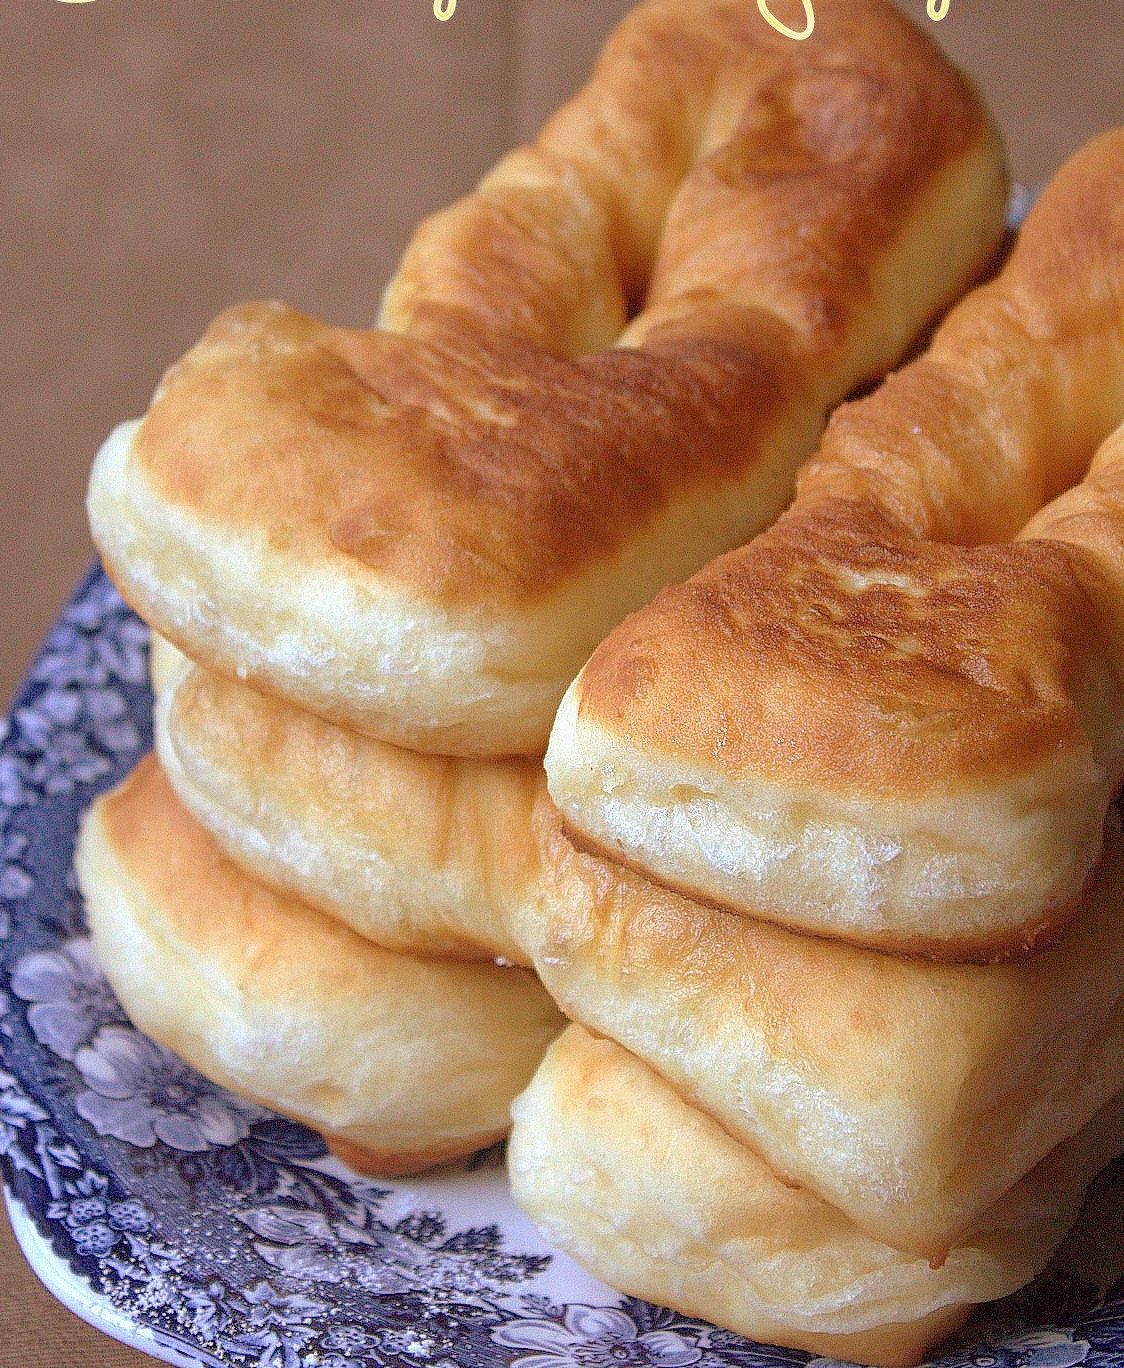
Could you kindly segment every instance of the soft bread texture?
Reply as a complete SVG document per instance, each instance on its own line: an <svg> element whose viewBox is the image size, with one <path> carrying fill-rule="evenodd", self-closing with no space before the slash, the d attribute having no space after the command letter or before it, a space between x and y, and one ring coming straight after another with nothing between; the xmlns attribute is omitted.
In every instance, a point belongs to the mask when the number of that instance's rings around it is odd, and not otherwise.
<svg viewBox="0 0 1124 1368"><path fill-rule="evenodd" d="M345 795L363 775L373 794L407 794L420 765L426 778L410 811L418 825L403 849L438 851L440 858L411 861L397 889L404 910L381 925L373 903L362 924L376 938L410 925L420 937L448 935L461 896L467 937L491 952L533 965L565 1014L629 1047L788 1179L815 1191L878 1240L940 1259L982 1210L1124 1086L1124 863L1116 824L1088 904L1056 947L1025 964L955 965L898 959L841 942L815 938L695 903L571 844L539 775L536 783L500 781L487 765L416 756L341 730L330 741ZM304 800L324 784L315 754L285 737L308 726L296 708L266 700L245 686L211 684L196 666L206 710L167 709L170 747L186 758L175 778L204 821L215 819L238 856L277 829L284 838L269 862L269 879L285 887L298 883L325 909L341 915L333 892L354 878L349 851L390 848L403 822L398 810L375 801L342 804L326 821L317 802ZM318 848L323 852L312 873L287 864L285 851ZM260 814L248 809L253 774L267 798ZM257 748L242 742L264 734L273 739ZM237 709L220 710L239 689Z"/></svg>
<svg viewBox="0 0 1124 1368"><path fill-rule="evenodd" d="M996 136L973 91L888 0L823 0L809 42L787 40L741 0L649 0L611 38L588 86L549 122L536 142L507 156L470 196L421 226L384 298L377 332L333 328L274 303L231 309L164 379L143 422L118 428L96 459L88 498L91 526L108 571L140 614L195 659L342 724L412 748L454 754L541 754L561 694L596 642L632 607L773 520L790 497L793 471L815 446L829 410L857 384L886 371L919 330L984 267L1000 239L1006 183Z"/></svg>
<svg viewBox="0 0 1124 1368"><path fill-rule="evenodd" d="M1124 1144L1124 1104L1118 1097L981 1216L939 1268L879 1244L810 1192L782 1183L760 1158L682 1098L657 1074L616 1044L571 1025L554 1043L526 1091L514 1103L508 1162L513 1194L551 1242L619 1290L704 1318L756 1339L888 1368L917 1363L965 1318L972 1305L1009 1294L1030 1280L1045 1264L1079 1211L1085 1187Z"/></svg>
<svg viewBox="0 0 1124 1368"><path fill-rule="evenodd" d="M163 638L152 638L151 670L156 698L154 734L162 766L180 800L237 863L267 883L303 899L387 948L427 955L472 960L502 958L515 964L526 960L504 917L505 887L525 883L534 855L524 834L505 842L495 828L497 814L526 813L542 783L541 764L516 759L481 761L417 754L347 730L192 664Z"/></svg>
<svg viewBox="0 0 1124 1368"><path fill-rule="evenodd" d="M1124 132L1123 128L1094 140L1059 173L1030 213L1003 273L960 303L937 332L928 352L868 397L835 412L818 454L801 472L796 502L774 527L635 613L598 648L560 707L546 761L552 794L579 838L681 890L740 912L874 945L962 959L1021 955L1057 930L1078 904L1101 848L1104 817L1124 771L1124 292Z"/></svg>
<svg viewBox="0 0 1124 1368"><path fill-rule="evenodd" d="M485 1146L507 1132L509 1103L530 1077L546 1046L563 1022L534 976L525 970L427 960L386 951L295 900L271 892L238 869L179 804L154 760L149 756L117 791L96 801L83 822L77 853L77 870L98 955L122 1005L136 1026L218 1083L322 1131L330 1146L358 1167L385 1174L414 1171Z"/></svg>
<svg viewBox="0 0 1124 1368"><path fill-rule="evenodd" d="M545 879L513 913L513 928L548 990L568 1017L623 1044L762 1157L781 1178L813 1190L875 1239L920 1256L940 1261L987 1206L1124 1087L1124 844L1114 819L1089 903L1057 946L1021 964L955 965L894 957L698 905L571 845L545 795L532 816Z"/></svg>

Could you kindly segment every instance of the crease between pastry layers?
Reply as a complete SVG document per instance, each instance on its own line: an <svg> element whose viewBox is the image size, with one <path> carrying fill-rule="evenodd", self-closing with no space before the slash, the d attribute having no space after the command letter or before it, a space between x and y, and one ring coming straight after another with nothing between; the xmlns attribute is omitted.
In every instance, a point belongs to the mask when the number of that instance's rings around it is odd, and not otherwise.
<svg viewBox="0 0 1124 1368"><path fill-rule="evenodd" d="M1055 948L1024 964L981 966L902 960L696 904L621 867L577 849L566 836L540 772L531 783L515 762L448 764L336 729L328 740L296 710L191 668L158 709L157 736L185 800L236 854L271 847L266 878L301 891L335 915L349 916L339 891L357 886L354 850L390 851L398 838L404 801L416 825L405 845L399 908L380 920L378 899L368 901L361 929L377 939L407 933L440 944L458 924L457 898L464 898L462 926L473 947L533 965L566 1014L630 1048L785 1177L818 1193L876 1239L939 1259L979 1213L1124 1085L1124 875L1117 826L1087 905ZM294 868L290 851L319 848L320 866ZM426 777L413 804L408 794L419 773Z"/></svg>
<svg viewBox="0 0 1124 1368"><path fill-rule="evenodd" d="M545 877L512 912L513 928L550 994L569 1018L625 1046L764 1159L779 1177L807 1188L844 1213L865 1233L896 1248L939 1262L982 1211L1124 1087L1124 838L1113 815L1100 871L1083 910L1057 945L1023 963L956 965L896 957L702 906L572 846L544 791L531 815Z"/></svg>
<svg viewBox="0 0 1124 1368"><path fill-rule="evenodd" d="M316 1128L339 1154L358 1167L384 1174L411 1172L481 1148L507 1133L511 1098L524 1086L563 1020L542 988L527 970L426 960L383 950L305 905L271 892L238 869L179 804L153 757L146 758L120 788L96 801L83 822L76 861L98 957L133 1024L221 1085Z"/></svg>
<svg viewBox="0 0 1124 1368"><path fill-rule="evenodd" d="M813 38L799 45L774 32L750 5L722 0L650 0L616 31L586 89L549 122L537 142L507 156L470 196L422 225L385 297L377 332L332 328L279 305L242 305L219 318L196 348L167 373L142 424L119 428L96 459L89 495L90 524L108 570L137 611L195 659L355 729L413 748L453 754L541 753L561 693L595 644L631 607L772 520L789 499L794 468L813 449L829 410L857 384L883 372L986 264L1000 239L1006 184L996 135L972 90L888 0L823 0Z"/></svg>
<svg viewBox="0 0 1124 1368"><path fill-rule="evenodd" d="M571 1025L552 1045L526 1091L516 1101L508 1157L513 1194L551 1242L616 1288L759 1339L867 1364L910 1365L966 1318L972 1305L1008 1295L1039 1273L1077 1215L1086 1186L1121 1148L1124 1102L1118 1096L976 1220L972 1229L938 1269L864 1236L846 1217L807 1191L783 1184L757 1156L683 1099L657 1074L616 1044Z"/></svg>
<svg viewBox="0 0 1124 1368"><path fill-rule="evenodd" d="M529 964L504 915L508 888L524 886L537 872L533 847L515 831L505 840L504 821L523 819L543 781L540 763L517 760L459 760L415 753L349 731L193 664L156 634L149 654L155 697L154 737L161 764L181 802L239 865L272 886L303 899L386 948L434 957Z"/></svg>
<svg viewBox="0 0 1124 1368"><path fill-rule="evenodd" d="M957 959L1023 955L1073 914L1097 861L1105 813L1124 770L1124 380L1124 128L1094 139L1057 174L1032 210L1004 270L953 309L927 352L864 399L836 410L818 453L800 473L796 503L772 528L636 612L598 647L560 706L546 760L552 794L580 839L695 897L822 934Z"/></svg>

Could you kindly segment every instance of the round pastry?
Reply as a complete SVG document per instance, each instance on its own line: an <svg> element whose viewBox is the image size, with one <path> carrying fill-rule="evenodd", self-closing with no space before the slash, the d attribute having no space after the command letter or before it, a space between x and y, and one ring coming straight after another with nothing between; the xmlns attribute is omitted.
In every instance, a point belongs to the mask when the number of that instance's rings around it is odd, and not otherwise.
<svg viewBox="0 0 1124 1368"><path fill-rule="evenodd" d="M973 90L888 0L822 0L813 38L793 44L741 0L647 0L612 36L588 86L547 124L536 143L509 154L467 198L421 225L384 299L377 331L334 328L275 303L232 308L164 378L144 420L115 431L96 460L89 493L90 525L106 566L129 603L192 658L350 727L414 749L461 755L541 754L561 693L596 643L631 607L770 522L789 500L794 469L813 450L831 406L894 363L931 316L956 297L992 256L1001 237L1006 183L997 137Z"/></svg>
<svg viewBox="0 0 1124 1368"><path fill-rule="evenodd" d="M894 1366L913 1364L965 1319L972 1305L1007 1295L1029 1281L1043 1267L1077 1215L1088 1182L1120 1150L1124 1105L1118 1097L976 1220L973 1228L939 1266L889 1248L859 1231L848 1218L806 1190L781 1182L762 1160L620 1046L571 1025L551 1047L527 1090L516 1101L508 1157L513 1195L552 1242L615 1288L759 1339L861 1363Z"/></svg>
<svg viewBox="0 0 1124 1368"><path fill-rule="evenodd" d="M97 952L122 1005L135 1025L219 1084L316 1128L341 1156L362 1169L385 1174L409 1172L482 1148L507 1132L510 1100L524 1086L562 1019L534 976L525 970L420 959L382 949L300 902L271 892L236 867L177 801L155 761L149 756L119 790L97 800L84 820L77 853L78 875Z"/></svg>
<svg viewBox="0 0 1124 1368"><path fill-rule="evenodd" d="M835 412L818 455L802 471L795 504L773 527L635 613L597 648L560 707L547 758L551 792L578 838L684 892L742 913L894 950L984 960L1024 954L1059 930L1080 903L1101 849L1105 813L1124 775L1124 463L1124 310L1124 135L1122 128L1092 141L1055 177L1031 212L1004 271L953 309L926 353L868 397Z"/></svg>

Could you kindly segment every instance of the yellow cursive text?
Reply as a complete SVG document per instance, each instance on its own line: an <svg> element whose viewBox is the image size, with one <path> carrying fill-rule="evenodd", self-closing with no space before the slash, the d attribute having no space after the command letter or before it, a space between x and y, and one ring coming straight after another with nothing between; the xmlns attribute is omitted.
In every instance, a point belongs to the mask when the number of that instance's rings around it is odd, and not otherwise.
<svg viewBox="0 0 1124 1368"><path fill-rule="evenodd" d="M761 14L772 27L787 37L800 41L808 38L814 30L815 22L812 0L801 0L805 16L805 28L800 32L785 25L775 18L769 9L767 0L757 0L759 10Z"/></svg>
<svg viewBox="0 0 1124 1368"><path fill-rule="evenodd" d="M441 21L447 21L452 17L455 11L457 0L433 0L433 12L436 18Z"/></svg>
<svg viewBox="0 0 1124 1368"><path fill-rule="evenodd" d="M927 0L927 14L930 19L938 22L946 16L949 10L950 0Z"/></svg>

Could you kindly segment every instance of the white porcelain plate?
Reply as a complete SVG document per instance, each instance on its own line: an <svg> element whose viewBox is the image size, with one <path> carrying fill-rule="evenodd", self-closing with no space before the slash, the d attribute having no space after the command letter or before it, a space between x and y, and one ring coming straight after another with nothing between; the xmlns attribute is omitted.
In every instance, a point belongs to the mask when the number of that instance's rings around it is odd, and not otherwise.
<svg viewBox="0 0 1124 1368"><path fill-rule="evenodd" d="M614 1293L548 1248L510 1201L498 1152L418 1180L380 1183L358 1177L329 1157L318 1136L219 1090L129 1026L93 958L70 868L78 816L97 792L119 780L150 744L150 698L146 681L146 631L95 567L55 625L0 735L0 1151L16 1233L32 1266L60 1299L91 1323L171 1363L296 1368L775 1368L809 1362L810 1355L764 1346ZM1030 1289L988 1310L938 1361L947 1368L1122 1368L1124 1358L1124 1164L1105 1174L1064 1254Z"/></svg>

